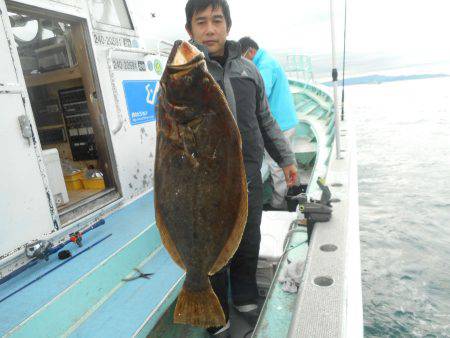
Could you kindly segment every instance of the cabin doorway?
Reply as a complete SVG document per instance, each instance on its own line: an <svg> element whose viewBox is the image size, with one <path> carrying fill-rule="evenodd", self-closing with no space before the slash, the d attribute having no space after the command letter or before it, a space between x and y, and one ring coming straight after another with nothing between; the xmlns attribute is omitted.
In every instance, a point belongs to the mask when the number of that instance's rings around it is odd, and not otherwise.
<svg viewBox="0 0 450 338"><path fill-rule="evenodd" d="M99 95L98 85L95 78L95 67L91 61L90 50L84 22L65 18L60 18L52 13L7 4L9 17L16 44L40 142L50 187L58 209L58 213L63 227L112 202L120 197L117 192L114 174L112 170L110 154Z"/></svg>

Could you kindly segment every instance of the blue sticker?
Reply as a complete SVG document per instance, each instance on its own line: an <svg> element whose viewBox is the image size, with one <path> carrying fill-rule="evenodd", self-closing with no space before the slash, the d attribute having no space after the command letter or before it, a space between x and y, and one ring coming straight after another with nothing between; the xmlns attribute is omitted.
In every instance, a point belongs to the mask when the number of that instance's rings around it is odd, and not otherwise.
<svg viewBox="0 0 450 338"><path fill-rule="evenodd" d="M155 107L157 103L157 97L159 86L159 80L143 80L141 81L123 81L123 86L131 125L136 125L156 121L156 116Z"/></svg>

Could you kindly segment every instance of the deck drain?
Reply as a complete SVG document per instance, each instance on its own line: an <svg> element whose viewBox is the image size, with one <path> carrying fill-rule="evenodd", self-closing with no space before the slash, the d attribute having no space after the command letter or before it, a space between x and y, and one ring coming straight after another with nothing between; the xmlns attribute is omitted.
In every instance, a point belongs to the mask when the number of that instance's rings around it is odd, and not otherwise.
<svg viewBox="0 0 450 338"><path fill-rule="evenodd" d="M333 285L334 281L331 277L323 276L321 276L314 279L314 284L318 286L324 287L328 287L332 285Z"/></svg>
<svg viewBox="0 0 450 338"><path fill-rule="evenodd" d="M333 252L337 250L339 248L335 245L331 244L325 244L327 245L322 245L320 248L321 251L328 252Z"/></svg>

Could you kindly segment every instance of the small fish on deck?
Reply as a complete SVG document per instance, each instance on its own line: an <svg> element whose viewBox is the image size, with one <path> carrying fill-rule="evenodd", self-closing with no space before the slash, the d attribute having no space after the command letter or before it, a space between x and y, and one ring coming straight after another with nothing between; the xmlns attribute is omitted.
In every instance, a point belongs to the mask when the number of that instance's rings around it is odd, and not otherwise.
<svg viewBox="0 0 450 338"><path fill-rule="evenodd" d="M247 219L248 203L246 179L242 153L242 143L239 130L222 90L207 70L205 57L197 48L186 42L176 41L161 80L161 88L157 113L157 146L155 162L155 201L156 219L163 243L174 261L186 271L186 278L175 309L174 322L203 327L215 327L225 325L225 317L217 297L210 284L209 277L224 267L232 257L239 246Z"/></svg>

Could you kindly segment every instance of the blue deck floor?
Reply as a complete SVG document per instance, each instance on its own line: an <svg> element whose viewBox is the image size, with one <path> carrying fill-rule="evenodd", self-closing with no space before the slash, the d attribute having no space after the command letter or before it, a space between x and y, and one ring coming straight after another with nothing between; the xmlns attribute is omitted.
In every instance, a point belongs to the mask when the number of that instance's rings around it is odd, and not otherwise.
<svg viewBox="0 0 450 338"><path fill-rule="evenodd" d="M110 299L96 311L68 337L75 338L94 337L93 332L100 332L103 337L130 337L134 335L141 324L146 322L149 317L157 308L161 300L155 293L162 294L168 294L172 288L183 277L183 271L174 264L166 250L162 247L148 262L141 267L141 270L145 272L158 272L149 279L140 279L135 281L129 282L112 295ZM111 323L122 323L119 325L111 325Z"/></svg>
<svg viewBox="0 0 450 338"><path fill-rule="evenodd" d="M141 233L155 222L155 217L153 207L153 193L149 193L138 200L107 217L105 224L87 233L83 239L83 247L79 248L74 244L67 245L65 249L70 250L74 258L65 264L53 253L48 262L42 261L1 285L0 286L0 336L2 336L29 317L69 287L76 281L88 273L106 259Z"/></svg>
<svg viewBox="0 0 450 338"><path fill-rule="evenodd" d="M149 193L105 218L105 223L84 235L81 249L71 242L63 249L71 251L72 256L70 260L60 261L56 253L50 256L48 261L40 261L23 272L0 285L0 336L27 337L31 336L48 337L64 336L69 337L91 337L102 336L125 337L133 336L145 337L176 298L183 281L184 272L177 267L161 244L155 222L153 203L153 193ZM138 266L142 271L156 273L150 280L142 279L127 283L120 280L132 272L132 268ZM240 317L233 318L233 330L244 333L249 329ZM193 330L193 337L204 331ZM109 263L114 256L114 263L112 267ZM104 282L110 278L115 280Z"/></svg>

